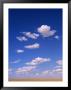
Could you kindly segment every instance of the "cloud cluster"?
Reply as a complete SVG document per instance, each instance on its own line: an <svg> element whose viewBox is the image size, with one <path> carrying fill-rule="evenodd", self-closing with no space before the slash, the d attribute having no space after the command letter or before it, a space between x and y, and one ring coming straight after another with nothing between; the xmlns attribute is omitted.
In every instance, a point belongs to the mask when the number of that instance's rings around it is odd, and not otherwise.
<svg viewBox="0 0 71 90"><path fill-rule="evenodd" d="M23 53L25 51L20 49L19 49L18 48L17 53Z"/></svg>
<svg viewBox="0 0 71 90"><path fill-rule="evenodd" d="M26 48L29 49L34 49L39 48L40 45L37 43L33 43L35 44L23 46Z"/></svg>
<svg viewBox="0 0 71 90"><path fill-rule="evenodd" d="M23 34L27 36L29 38L33 39L37 39L39 36L39 34L28 32L23 32Z"/></svg>
<svg viewBox="0 0 71 90"><path fill-rule="evenodd" d="M16 70L16 73L25 73L33 71L35 68L36 70L37 65L45 62L49 62L51 60L48 58L49 59L45 58L38 57L34 59L30 62L25 63L26 66L21 67ZM18 62L16 61L14 62L12 63L14 63Z"/></svg>
<svg viewBox="0 0 71 90"><path fill-rule="evenodd" d="M15 71L18 73L25 73L30 72L37 67L35 66L25 66L20 68L19 68Z"/></svg>
<svg viewBox="0 0 71 90"><path fill-rule="evenodd" d="M37 65L45 62L49 62L51 60L48 58L44 58L38 57L34 59L30 62L27 62L26 65Z"/></svg>
<svg viewBox="0 0 71 90"><path fill-rule="evenodd" d="M19 36L21 37L16 37L17 40L22 41L27 41L28 39L24 36Z"/></svg>
<svg viewBox="0 0 71 90"><path fill-rule="evenodd" d="M57 32L55 30L51 30L50 26L44 25L41 26L37 29L40 34L44 37L47 37L52 36Z"/></svg>

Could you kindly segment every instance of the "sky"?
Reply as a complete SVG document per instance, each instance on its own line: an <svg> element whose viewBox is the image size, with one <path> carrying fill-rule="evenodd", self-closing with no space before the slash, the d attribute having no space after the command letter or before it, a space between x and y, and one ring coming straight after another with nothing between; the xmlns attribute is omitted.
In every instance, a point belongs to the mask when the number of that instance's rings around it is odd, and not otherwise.
<svg viewBox="0 0 71 90"><path fill-rule="evenodd" d="M60 9L9 9L9 78L17 78L15 77L22 78L27 78L34 77L32 78L39 77L45 78L54 77L62 77L62 10Z"/></svg>

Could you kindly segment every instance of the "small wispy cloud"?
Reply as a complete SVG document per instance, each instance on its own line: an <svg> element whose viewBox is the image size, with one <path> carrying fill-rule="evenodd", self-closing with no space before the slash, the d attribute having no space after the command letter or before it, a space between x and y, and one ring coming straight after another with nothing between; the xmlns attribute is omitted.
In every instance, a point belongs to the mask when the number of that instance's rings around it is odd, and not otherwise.
<svg viewBox="0 0 71 90"><path fill-rule="evenodd" d="M58 40L59 38L59 36L57 35L53 37Z"/></svg>
<svg viewBox="0 0 71 90"><path fill-rule="evenodd" d="M37 43L33 43L35 44L23 46L26 48L29 49L34 49L39 48L40 45Z"/></svg>
<svg viewBox="0 0 71 90"><path fill-rule="evenodd" d="M59 65L62 65L62 60L58 60L55 62Z"/></svg>
<svg viewBox="0 0 71 90"><path fill-rule="evenodd" d="M23 66L25 67L21 67L16 70L17 73L25 73L30 72L36 68L36 66Z"/></svg>
<svg viewBox="0 0 71 90"><path fill-rule="evenodd" d="M46 25L43 25L41 26L37 29L40 34L44 37L48 37L53 36L56 32L56 30L51 30L50 26Z"/></svg>
<svg viewBox="0 0 71 90"><path fill-rule="evenodd" d="M14 69L10 68L8 70L9 72L13 72L11 71Z"/></svg>
<svg viewBox="0 0 71 90"><path fill-rule="evenodd" d="M23 53L25 51L20 49L19 49L15 52L19 53Z"/></svg>
<svg viewBox="0 0 71 90"><path fill-rule="evenodd" d="M53 68L62 68L62 65L57 65Z"/></svg>
<svg viewBox="0 0 71 90"><path fill-rule="evenodd" d="M23 32L24 36L25 35L29 38L33 39L37 39L39 36L39 34L35 33L27 32Z"/></svg>
<svg viewBox="0 0 71 90"><path fill-rule="evenodd" d="M46 70L42 72L42 75L47 75L49 72L49 70Z"/></svg>
<svg viewBox="0 0 71 90"><path fill-rule="evenodd" d="M17 40L22 41L27 41L28 39L24 36L20 36L22 37L16 37Z"/></svg>
<svg viewBox="0 0 71 90"><path fill-rule="evenodd" d="M62 73L62 68L58 68L51 71L54 73Z"/></svg>
<svg viewBox="0 0 71 90"><path fill-rule="evenodd" d="M52 71L51 69L51 73L62 73L62 60L57 60L56 63L57 64L53 69Z"/></svg>
<svg viewBox="0 0 71 90"><path fill-rule="evenodd" d="M41 75L39 73L35 73L35 76Z"/></svg>
<svg viewBox="0 0 71 90"><path fill-rule="evenodd" d="M18 63L21 61L19 60L14 60L16 61L12 61L9 63L15 63L13 64Z"/></svg>
<svg viewBox="0 0 71 90"><path fill-rule="evenodd" d="M44 58L38 57L34 59L30 62L27 62L26 65L37 65L45 62L49 62L51 60L48 58Z"/></svg>

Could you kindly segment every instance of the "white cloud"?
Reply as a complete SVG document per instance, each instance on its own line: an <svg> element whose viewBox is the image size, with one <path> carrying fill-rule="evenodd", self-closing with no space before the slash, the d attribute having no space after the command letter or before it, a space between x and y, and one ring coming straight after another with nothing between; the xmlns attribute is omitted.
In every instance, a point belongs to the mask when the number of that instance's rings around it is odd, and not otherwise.
<svg viewBox="0 0 71 90"><path fill-rule="evenodd" d="M39 36L39 34L28 32L24 32L22 33L28 37L28 38L37 39Z"/></svg>
<svg viewBox="0 0 71 90"><path fill-rule="evenodd" d="M55 30L51 30L50 26L44 25L42 25L42 26L38 28L38 32L44 37L54 36L52 35L54 35L56 31Z"/></svg>
<svg viewBox="0 0 71 90"><path fill-rule="evenodd" d="M30 49L34 49L39 48L40 45L38 43L34 43L36 44L28 45L24 46L25 48Z"/></svg>
<svg viewBox="0 0 71 90"><path fill-rule="evenodd" d="M59 39L59 36L57 35L53 38L58 39Z"/></svg>
<svg viewBox="0 0 71 90"><path fill-rule="evenodd" d="M11 63L19 63L20 61L21 60L17 60L10 62Z"/></svg>
<svg viewBox="0 0 71 90"><path fill-rule="evenodd" d="M58 65L53 68L62 68L62 65Z"/></svg>
<svg viewBox="0 0 71 90"><path fill-rule="evenodd" d="M42 72L43 75L46 75L50 72L47 70Z"/></svg>
<svg viewBox="0 0 71 90"><path fill-rule="evenodd" d="M55 62L59 65L62 65L62 60L59 60Z"/></svg>
<svg viewBox="0 0 71 90"><path fill-rule="evenodd" d="M57 60L56 62L57 64L51 71L50 73L52 74L53 73L62 73L62 60Z"/></svg>
<svg viewBox="0 0 71 90"><path fill-rule="evenodd" d="M15 71L18 73L23 73L30 72L36 68L36 66L26 66L19 68Z"/></svg>
<svg viewBox="0 0 71 90"><path fill-rule="evenodd" d="M25 51L20 49L16 51L18 52L16 53L23 53Z"/></svg>
<svg viewBox="0 0 71 90"><path fill-rule="evenodd" d="M62 73L62 60L58 60L56 61L57 65L52 69L54 70L51 70L51 73Z"/></svg>
<svg viewBox="0 0 71 90"><path fill-rule="evenodd" d="M34 74L37 76L40 74L38 73Z"/></svg>
<svg viewBox="0 0 71 90"><path fill-rule="evenodd" d="M54 74L55 72L58 73L62 73L62 68L58 68L54 70L53 71Z"/></svg>
<svg viewBox="0 0 71 90"><path fill-rule="evenodd" d="M17 40L22 41L27 41L28 39L24 36L20 36L22 37L16 37Z"/></svg>
<svg viewBox="0 0 71 90"><path fill-rule="evenodd" d="M27 62L26 65L37 65L45 62L49 62L51 60L48 58L44 58L38 57L34 59L30 62Z"/></svg>

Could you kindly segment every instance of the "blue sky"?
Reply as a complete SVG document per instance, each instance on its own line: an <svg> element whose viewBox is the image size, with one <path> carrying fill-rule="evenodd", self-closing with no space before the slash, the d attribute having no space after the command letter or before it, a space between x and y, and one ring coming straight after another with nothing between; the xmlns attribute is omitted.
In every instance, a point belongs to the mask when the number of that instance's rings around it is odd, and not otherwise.
<svg viewBox="0 0 71 90"><path fill-rule="evenodd" d="M40 77L40 76L44 78L46 77L50 77L54 76L61 77L62 74L61 70L62 70L61 66L62 68L62 10L60 9L9 9L9 77L25 77ZM29 64L26 64L27 63ZM29 68L31 69L28 69Z"/></svg>

